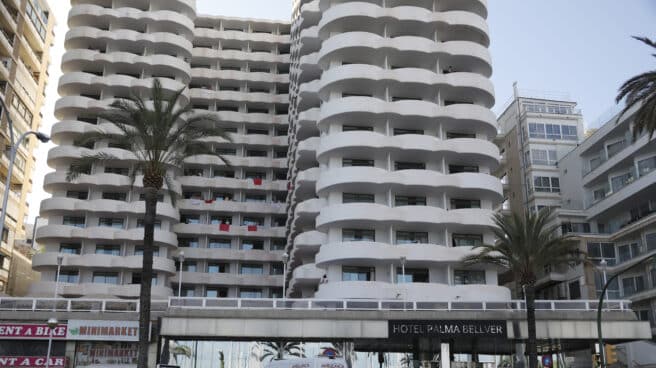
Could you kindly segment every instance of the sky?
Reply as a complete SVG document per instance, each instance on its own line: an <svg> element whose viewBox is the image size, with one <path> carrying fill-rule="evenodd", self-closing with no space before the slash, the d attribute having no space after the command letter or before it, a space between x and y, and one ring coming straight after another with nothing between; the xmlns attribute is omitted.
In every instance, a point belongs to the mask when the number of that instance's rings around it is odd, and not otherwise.
<svg viewBox="0 0 656 368"><path fill-rule="evenodd" d="M612 110L618 87L631 76L654 69L655 64L649 48L629 36L635 35L656 38L656 0L488 0L490 37L494 72L492 79L496 92L497 104L494 109L496 113L512 95L512 84L516 81L520 89L564 93L580 104L587 127L598 127L602 122L597 119ZM292 0L197 0L198 14L205 14L286 20L290 18ZM44 121L41 130L48 133L55 120L53 115L54 105L58 98L57 85L61 72L60 67L63 51L63 38L67 30L65 19L70 7L68 0L48 0L57 20L55 44L51 52L50 79L46 92L46 103L43 109ZM37 160L28 222L32 222L38 213L40 201L50 196L42 190L44 175L51 170L46 163L47 152L53 146L41 144L35 154Z"/></svg>

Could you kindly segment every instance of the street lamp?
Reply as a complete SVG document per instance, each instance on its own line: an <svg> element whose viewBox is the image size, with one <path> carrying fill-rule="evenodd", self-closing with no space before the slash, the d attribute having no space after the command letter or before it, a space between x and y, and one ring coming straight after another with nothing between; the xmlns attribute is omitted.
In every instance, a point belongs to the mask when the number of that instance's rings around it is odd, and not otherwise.
<svg viewBox="0 0 656 368"><path fill-rule="evenodd" d="M289 259L289 257L288 253L284 253L282 256L283 266L283 286L282 284L283 292L283 300L286 299L286 273L287 263Z"/></svg>
<svg viewBox="0 0 656 368"><path fill-rule="evenodd" d="M181 293L182 279L183 263L185 258L184 251L180 251L178 255L179 265L179 275L178 294L178 298L182 297Z"/></svg>
<svg viewBox="0 0 656 368"><path fill-rule="evenodd" d="M53 295L54 300L53 307L53 313L56 309L57 300L58 294L58 288L60 275L61 267L63 262L63 258L64 258L63 254L59 253L58 255L57 253L57 268L55 284L54 297Z"/></svg>
<svg viewBox="0 0 656 368"><path fill-rule="evenodd" d="M33 249L35 249L36 243L35 238L37 226L38 221L40 218L41 217L37 215L34 220L33 228L32 233L32 243L31 245Z"/></svg>
<svg viewBox="0 0 656 368"><path fill-rule="evenodd" d="M602 271L603 279L603 284L601 285L606 285L607 281L607 272L608 264L605 258L600 261L600 266ZM606 299L607 301L607 298Z"/></svg>
<svg viewBox="0 0 656 368"><path fill-rule="evenodd" d="M407 259L405 256L401 256L400 258L402 273L402 283L404 284L406 283L405 274L405 266ZM403 284L403 308L405 311L406 307L407 287Z"/></svg>
<svg viewBox="0 0 656 368"><path fill-rule="evenodd" d="M0 223L4 227L9 192L11 183L11 180L14 163L18 148L24 139L29 135L34 135L43 143L50 141L50 137L46 134L34 131L29 131L22 134L16 143L13 143L13 128L11 120L9 118L9 112L5 109L7 112L10 134L12 139L12 143L9 160L9 164L3 197L2 207L0 214ZM4 108L4 103L2 103L2 104Z"/></svg>
<svg viewBox="0 0 656 368"><path fill-rule="evenodd" d="M49 329L49 338L47 352L46 359L45 368L49 368L50 364L50 358L52 346L52 342L53 336L52 337L53 330L57 327L58 323L57 319L53 317L49 319L48 318L47 325Z"/></svg>

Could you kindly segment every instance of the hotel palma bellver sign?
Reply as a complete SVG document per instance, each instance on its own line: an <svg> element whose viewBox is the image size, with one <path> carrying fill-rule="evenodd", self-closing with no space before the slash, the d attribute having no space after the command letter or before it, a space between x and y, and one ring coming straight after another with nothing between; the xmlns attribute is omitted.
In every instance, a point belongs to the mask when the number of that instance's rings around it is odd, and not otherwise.
<svg viewBox="0 0 656 368"><path fill-rule="evenodd" d="M507 338L506 321L500 320L390 320L388 323L388 333L390 338L411 338L416 337L439 338L473 337L490 338Z"/></svg>

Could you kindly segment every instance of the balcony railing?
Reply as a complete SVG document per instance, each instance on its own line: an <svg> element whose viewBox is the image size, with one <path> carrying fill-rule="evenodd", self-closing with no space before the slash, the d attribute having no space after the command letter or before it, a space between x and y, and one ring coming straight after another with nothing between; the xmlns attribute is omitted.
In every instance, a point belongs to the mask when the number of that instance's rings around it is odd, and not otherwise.
<svg viewBox="0 0 656 368"><path fill-rule="evenodd" d="M239 298L172 297L167 300L153 300L151 310L155 312L166 312L172 309L224 309L241 310L264 309L289 310L315 310L354 311L379 310L450 311L525 311L525 303L522 299L505 302L443 302L384 300L371 300L275 299L259 298L255 299ZM21 298L0 298L0 311L25 311L29 312L48 311L69 312L137 313L139 309L139 302L135 300L105 299ZM535 300L536 311L578 311L597 312L598 300ZM631 302L627 300L610 300L604 302L603 309L607 311L630 311Z"/></svg>

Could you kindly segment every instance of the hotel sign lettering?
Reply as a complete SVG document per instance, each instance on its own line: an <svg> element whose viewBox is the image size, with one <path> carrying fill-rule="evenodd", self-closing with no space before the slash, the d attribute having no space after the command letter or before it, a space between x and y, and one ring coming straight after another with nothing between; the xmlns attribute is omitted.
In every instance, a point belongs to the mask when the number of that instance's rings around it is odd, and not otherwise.
<svg viewBox="0 0 656 368"><path fill-rule="evenodd" d="M404 338L411 337L489 337L507 338L506 325L506 321L500 320L390 320L388 323L388 331L389 337L400 337Z"/></svg>

